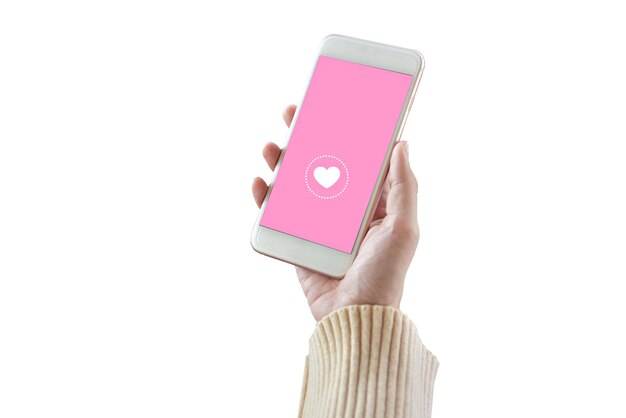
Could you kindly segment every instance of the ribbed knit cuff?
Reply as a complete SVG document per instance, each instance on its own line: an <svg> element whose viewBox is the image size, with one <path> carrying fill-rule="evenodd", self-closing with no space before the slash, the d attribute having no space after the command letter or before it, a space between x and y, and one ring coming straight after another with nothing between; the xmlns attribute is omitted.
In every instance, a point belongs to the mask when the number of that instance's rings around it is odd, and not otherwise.
<svg viewBox="0 0 626 418"><path fill-rule="evenodd" d="M415 326L406 315L391 307L360 305L346 307L333 312L319 322L310 340L308 358L306 363L299 416L303 418L427 418L431 416L433 387L439 361L421 343Z"/></svg>

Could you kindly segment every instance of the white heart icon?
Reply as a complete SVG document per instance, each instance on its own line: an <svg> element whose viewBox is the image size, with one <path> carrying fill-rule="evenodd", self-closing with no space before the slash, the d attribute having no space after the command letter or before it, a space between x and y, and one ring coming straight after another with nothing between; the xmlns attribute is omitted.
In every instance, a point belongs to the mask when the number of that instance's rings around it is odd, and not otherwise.
<svg viewBox="0 0 626 418"><path fill-rule="evenodd" d="M340 176L340 171L338 167L332 166L327 168L320 166L316 167L313 174L316 181L323 187L327 189L331 187L339 180Z"/></svg>

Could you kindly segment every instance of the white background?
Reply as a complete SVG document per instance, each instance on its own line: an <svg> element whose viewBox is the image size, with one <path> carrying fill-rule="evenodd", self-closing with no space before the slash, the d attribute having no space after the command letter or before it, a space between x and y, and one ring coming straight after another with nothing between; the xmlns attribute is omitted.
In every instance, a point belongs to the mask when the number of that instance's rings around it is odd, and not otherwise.
<svg viewBox="0 0 626 418"><path fill-rule="evenodd" d="M419 49L426 57L426 69L403 137L411 143L411 162L420 182L419 213L422 237L406 286L402 309L416 321L423 341L442 362L435 387L434 417L626 417L625 263L626 97L625 27L619 1L451 1L411 2L319 1L175 2L130 0L99 2L0 2L0 417L296 417L307 340L315 325L291 267L252 252L248 237L257 212L248 189L255 174L270 178L259 151L269 139L284 144L283 106L301 99L321 38L332 32Z"/></svg>

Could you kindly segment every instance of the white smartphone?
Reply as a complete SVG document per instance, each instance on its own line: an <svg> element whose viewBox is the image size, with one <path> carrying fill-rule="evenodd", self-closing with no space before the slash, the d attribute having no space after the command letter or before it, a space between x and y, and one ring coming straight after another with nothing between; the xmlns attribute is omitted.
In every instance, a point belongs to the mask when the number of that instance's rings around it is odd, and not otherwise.
<svg viewBox="0 0 626 418"><path fill-rule="evenodd" d="M251 244L257 252L334 277L342 277L354 261L372 218L388 169L392 149L399 139L423 70L423 57L416 51L339 35L330 35L323 40L304 98L298 107L289 131L288 142L279 159L273 180L265 197L252 233Z"/></svg>

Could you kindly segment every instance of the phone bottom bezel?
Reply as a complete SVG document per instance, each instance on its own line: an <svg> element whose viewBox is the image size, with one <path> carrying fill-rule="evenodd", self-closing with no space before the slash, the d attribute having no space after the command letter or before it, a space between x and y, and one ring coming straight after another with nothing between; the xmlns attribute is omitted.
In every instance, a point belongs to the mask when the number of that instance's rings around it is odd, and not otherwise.
<svg viewBox="0 0 626 418"><path fill-rule="evenodd" d="M255 230L251 242L253 249L260 253L298 266L306 268L334 277L343 277L352 263L356 255L347 253L284 233L270 228L264 227L259 225Z"/></svg>

